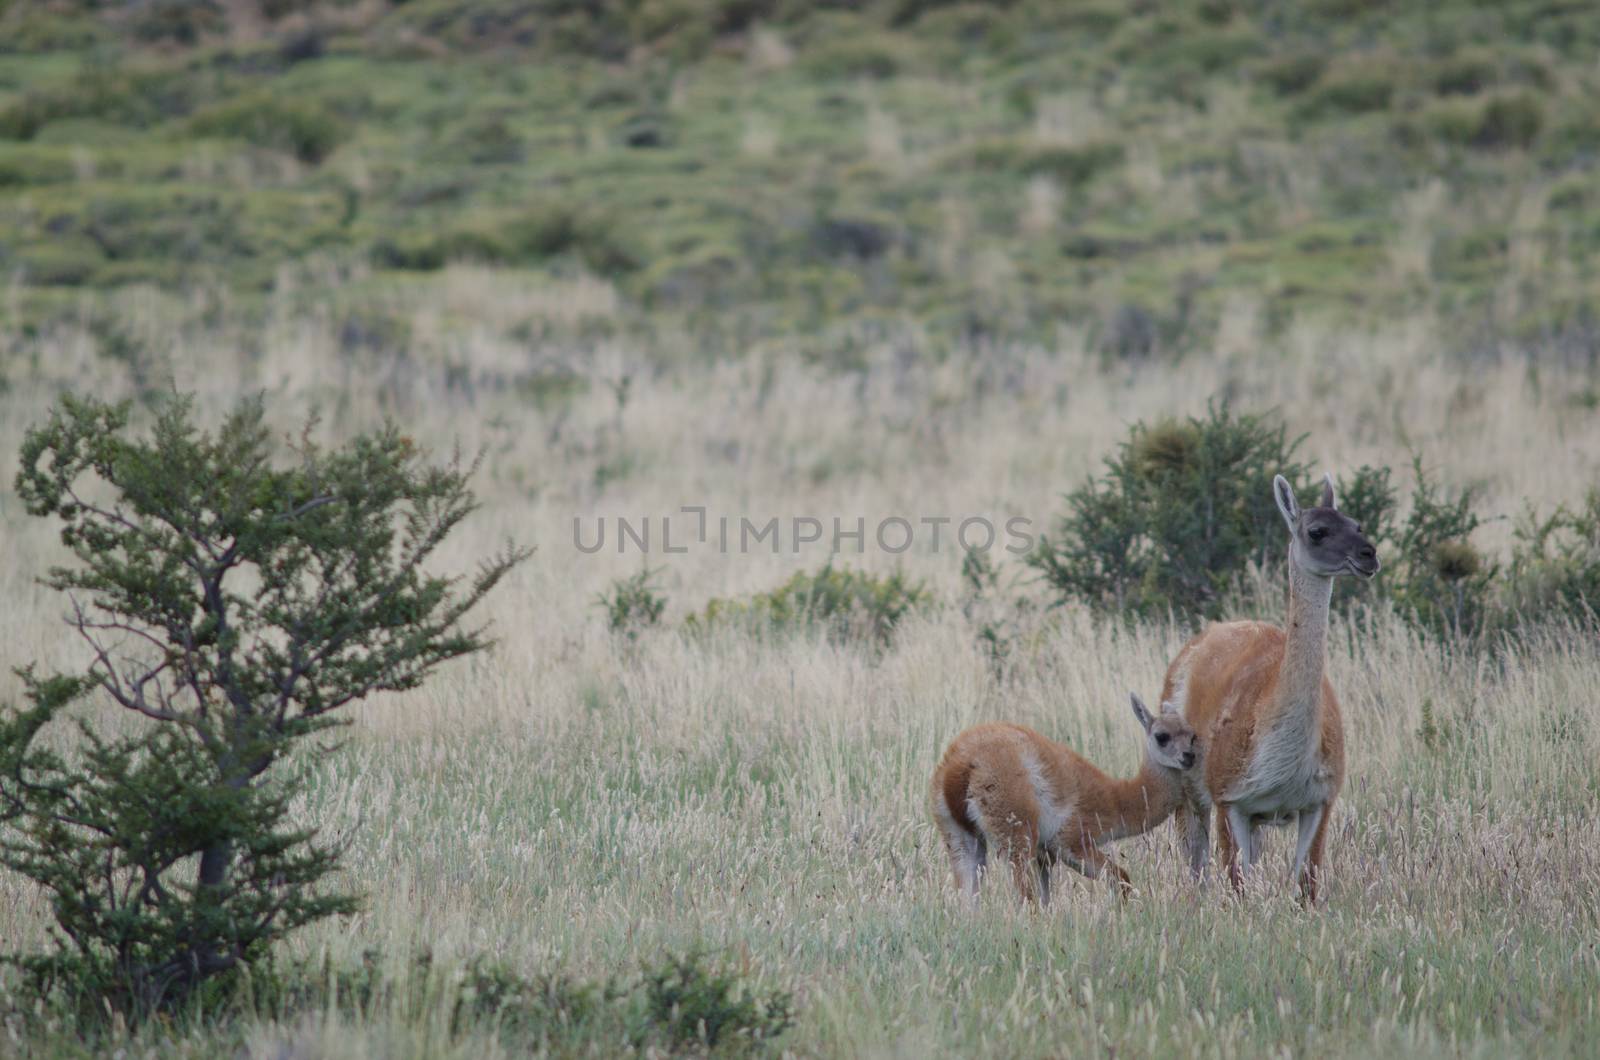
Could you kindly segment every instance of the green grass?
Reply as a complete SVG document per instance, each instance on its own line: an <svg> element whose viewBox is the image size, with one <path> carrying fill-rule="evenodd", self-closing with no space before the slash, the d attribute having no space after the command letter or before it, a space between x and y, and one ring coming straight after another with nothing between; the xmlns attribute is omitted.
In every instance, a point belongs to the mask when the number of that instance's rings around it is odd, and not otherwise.
<svg viewBox="0 0 1600 1060"><path fill-rule="evenodd" d="M1191 2L1157 7L869 4L856 13L762 4L603 5L569 11L432 0L389 8L312 4L247 36L208 16L189 30L166 21L120 36L99 16L14 2L0 17L14 44L0 61L0 176L18 204L0 213L0 265L38 288L215 282L258 292L282 262L330 253L388 269L429 269L459 257L560 272L591 268L619 283L628 329L647 330L666 313L696 331L708 311L737 314L744 333L777 335L880 314L1007 334L1046 335L1062 318L1104 323L1124 304L1182 323L1165 345L1204 344L1231 294L1265 295L1270 321L1308 312L1347 318L1396 317L1421 307L1470 308L1504 332L1562 326L1573 294L1594 278L1590 242L1550 234L1527 297L1505 311L1492 252L1477 270L1442 265L1403 290L1386 273L1385 250L1403 194L1440 174L1453 209L1433 225L1445 240L1464 222L1504 234L1512 219L1491 205L1588 172L1600 140L1588 103L1597 87L1582 42L1600 39L1600 18L1580 5L1450 3L1421 13L1388 5L1301 3L1267 17L1244 5ZM78 220L98 206L159 188L227 201L228 229L197 233L204 254L162 233L163 217L136 218L127 248L84 245ZM553 244L528 254L462 236L494 227L532 199L593 213L629 234L626 250ZM1306 225L1373 234L1360 249L1302 239ZM1007 269L1006 297L996 302L973 277L976 260ZM827 233L866 219L882 231L872 244L831 241ZM1053 204L1023 223L1030 187L1054 188ZM1116 238L1084 238L1110 224Z"/></svg>

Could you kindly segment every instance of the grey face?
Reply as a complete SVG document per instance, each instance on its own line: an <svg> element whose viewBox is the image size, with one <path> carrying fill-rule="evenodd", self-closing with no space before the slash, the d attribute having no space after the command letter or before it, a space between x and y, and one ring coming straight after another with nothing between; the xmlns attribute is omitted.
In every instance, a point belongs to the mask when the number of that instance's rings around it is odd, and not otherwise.
<svg viewBox="0 0 1600 1060"><path fill-rule="evenodd" d="M1301 567L1324 576L1355 575L1370 579L1382 567L1374 547L1361 530L1360 524L1330 507L1317 507L1303 510L1294 538L1293 547Z"/></svg>
<svg viewBox="0 0 1600 1060"><path fill-rule="evenodd" d="M1130 698L1135 716L1147 733L1147 756L1158 764L1176 770L1188 770L1198 762L1200 750L1196 734L1182 716L1165 704L1160 714L1153 716L1137 694L1131 694Z"/></svg>
<svg viewBox="0 0 1600 1060"><path fill-rule="evenodd" d="M1337 510L1331 479L1324 477L1323 504L1316 507L1300 509L1286 481L1280 475L1275 481L1275 496L1291 533L1291 555L1300 569L1322 577L1354 575L1370 579L1382 566L1371 542L1363 533L1360 524Z"/></svg>
<svg viewBox="0 0 1600 1060"><path fill-rule="evenodd" d="M1196 734L1180 716L1166 712L1155 720L1149 732L1147 753L1158 763L1172 769L1187 770L1195 765L1200 755Z"/></svg>

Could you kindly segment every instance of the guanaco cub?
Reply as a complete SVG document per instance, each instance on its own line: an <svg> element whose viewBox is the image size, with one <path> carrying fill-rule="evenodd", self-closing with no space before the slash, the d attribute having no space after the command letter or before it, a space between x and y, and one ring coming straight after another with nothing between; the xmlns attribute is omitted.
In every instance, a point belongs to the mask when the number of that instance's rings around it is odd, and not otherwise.
<svg viewBox="0 0 1600 1060"><path fill-rule="evenodd" d="M1103 851L1102 844L1148 831L1163 822L1185 798L1186 772L1194 767L1201 753L1193 728L1168 706L1154 717L1137 694L1131 694L1132 710L1147 734L1143 767L1132 779L1113 779L1069 748L1019 724L995 723L977 726L956 736L933 775L930 805L949 855L958 889L975 898L991 848L1010 864L1016 888L1026 902L1048 903L1050 864L1060 860L1092 879L1110 873L1124 898L1132 889L1127 873Z"/></svg>

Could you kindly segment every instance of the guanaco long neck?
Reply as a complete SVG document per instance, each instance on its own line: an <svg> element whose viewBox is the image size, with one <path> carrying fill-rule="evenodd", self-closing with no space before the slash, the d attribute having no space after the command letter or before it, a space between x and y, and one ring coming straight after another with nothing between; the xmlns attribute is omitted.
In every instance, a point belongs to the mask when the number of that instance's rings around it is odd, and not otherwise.
<svg viewBox="0 0 1600 1060"><path fill-rule="evenodd" d="M1326 661L1326 643L1333 579L1303 571L1290 555L1290 591L1285 649L1278 681L1280 724L1302 722L1309 733L1317 731L1316 721L1320 712L1322 683Z"/></svg>
<svg viewBox="0 0 1600 1060"><path fill-rule="evenodd" d="M1175 771L1155 764L1147 758L1136 776L1124 779L1110 779L1107 785L1113 808L1106 823L1107 833L1104 838L1120 838L1141 834L1161 824L1183 801L1182 781Z"/></svg>

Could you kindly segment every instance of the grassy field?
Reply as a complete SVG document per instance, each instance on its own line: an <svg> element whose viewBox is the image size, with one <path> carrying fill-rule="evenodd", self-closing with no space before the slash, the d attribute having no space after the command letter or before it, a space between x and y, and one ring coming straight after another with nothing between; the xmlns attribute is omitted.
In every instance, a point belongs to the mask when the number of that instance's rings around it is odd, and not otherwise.
<svg viewBox="0 0 1600 1060"><path fill-rule="evenodd" d="M336 324L284 307L254 353L148 295L117 307L162 352L153 371L221 408L232 394L264 387L284 428L319 402L335 438L394 414L426 444L487 446L483 510L448 551L461 568L511 535L541 550L490 604L501 646L417 693L361 706L345 748L310 771L303 812L351 841L347 880L370 896L364 915L299 935L292 951L352 961L380 946L403 979L411 948L428 945L445 965L487 953L522 968L597 977L699 944L746 969L761 986L794 990L800 1017L780 1046L800 1055L1282 1054L1582 1055L1598 1029L1600 865L1593 705L1600 681L1592 631L1553 626L1523 644L1469 649L1424 639L1384 610L1335 625L1330 670L1347 708L1352 765L1331 841L1332 885L1325 910L1301 912L1285 885L1287 842L1273 842L1262 892L1242 902L1184 884L1168 829L1126 845L1122 857L1142 893L1123 908L1104 887L1068 876L1048 915L1022 914L998 886L975 913L957 903L923 802L925 781L945 741L974 721L1004 717L1040 727L1116 771L1133 769L1139 745L1125 690L1152 696L1185 631L1164 624L1125 628L1068 608L1039 618L1002 681L992 671L963 602L957 551L843 554L841 564L927 580L942 604L907 620L886 649L814 635L685 634L681 621L711 598L766 589L827 559L827 542L794 553L580 554L572 519L675 514L684 503L737 515L1028 517L1042 523L1138 415L1200 411L1213 393L1283 409L1319 464L1339 469L1420 446L1448 482L1480 484L1490 511L1514 515L1527 497L1545 509L1594 480L1600 425L1584 399L1593 377L1533 351L1464 368L1428 343L1428 329L1358 335L1304 332L1285 346L1109 371L1085 347L981 349L908 374L886 346L855 376L778 359L640 371L622 403L612 380L632 362L621 348L577 368L588 383L548 406L529 400L492 335L354 359L333 354ZM447 1000L430 993L416 1002L215 1027L143 1029L129 1053L211 1055L225 1041L260 1056L494 1055L503 1048L490 1025L448 1034ZM30 580L57 552L48 527L25 519L8 494L5 638L12 659L76 666L81 651L61 636L60 604ZM96 358L80 336L60 334L8 362L4 447L64 385L135 397L147 383L130 364ZM670 603L661 624L632 640L609 633L595 597L648 561ZM562 293L475 271L445 277L457 291L496 306L604 304L596 286ZM0 935L25 944L41 938L45 910L10 880L1 882ZM72 1051L66 1031L12 1047ZM419 333L443 306L414 306ZM1003 578L1021 577L1019 561L1000 555ZM1494 523L1483 546L1503 545L1505 523Z"/></svg>
<svg viewBox="0 0 1600 1060"><path fill-rule="evenodd" d="M442 552L461 571L511 538L539 548L486 605L500 644L416 692L360 703L339 752L306 764L298 813L351 843L341 883L368 896L362 915L301 932L286 954L358 967L369 949L399 985L390 999L210 1022L158 1022L85 1043L65 1022L0 1020L0 1054L285 1057L500 1056L527 1050L488 1018L452 1028L453 976L475 957L596 981L699 947L762 991L793 991L796 1023L768 1049L803 1056L1588 1056L1600 1031L1600 660L1593 627L1556 619L1517 639L1474 644L1429 638L1379 601L1334 617L1329 664L1349 729L1349 777L1334 816L1326 906L1304 912L1287 886L1287 835L1273 834L1258 891L1243 899L1187 883L1169 826L1120 847L1136 898L1062 872L1048 913L1019 911L1000 879L974 911L958 901L923 800L939 752L964 726L996 718L1030 724L1115 772L1132 773L1141 746L1126 691L1151 699L1189 628L1177 621L1125 624L1050 602L1020 557L995 550L1001 592L974 600L949 537L890 555L871 539L883 518L1024 520L1038 534L1137 421L1200 414L1214 401L1279 414L1316 468L1391 467L1404 493L1414 452L1448 489L1473 488L1489 521L1473 539L1489 556L1507 556L1520 518L1577 502L1600 478L1600 363L1594 329L1598 17L1580 4L1113 4L617 5L384 3L88 7L0 3L0 468L14 468L23 432L69 389L147 405L164 390L192 391L209 421L257 391L286 437L315 409L330 441L393 419L435 453L482 450L481 509ZM806 630L688 629L713 598L745 598L829 562L925 583L933 599L882 643ZM26 517L6 473L0 480L6 666L83 667L57 598L34 581L62 553L49 524ZM684 542L688 507L783 527L782 550L662 549L661 520ZM658 624L613 633L598 598L647 568L667 606ZM0 875L0 939L9 950L43 943L49 910L17 879ZM615 1055L629 1044L607 1028L543 1042L557 1053ZM1281 572L1263 571L1239 608L1277 617ZM651 552L616 549L616 519L653 522ZM999 672L980 635L996 619L1017 633ZM407 990L423 947L448 976ZM793 519L819 519L824 540L792 549ZM605 518L613 536L593 555L573 540ZM831 555L833 519L868 536Z"/></svg>

